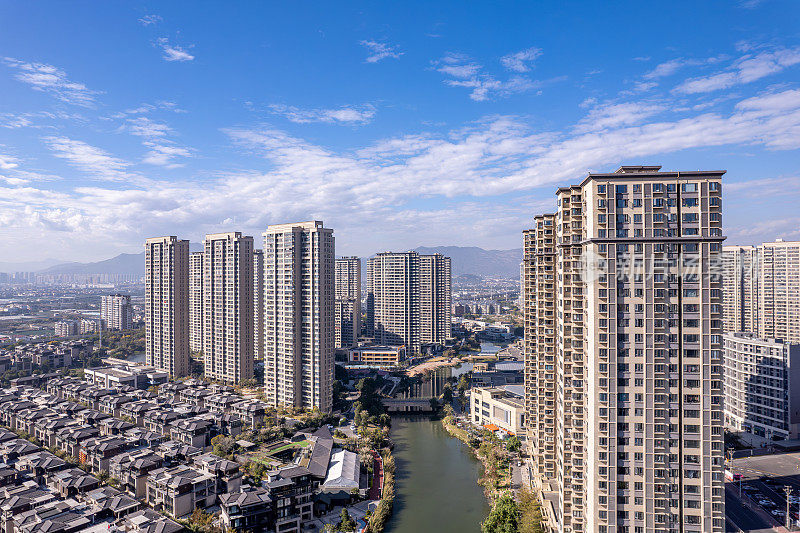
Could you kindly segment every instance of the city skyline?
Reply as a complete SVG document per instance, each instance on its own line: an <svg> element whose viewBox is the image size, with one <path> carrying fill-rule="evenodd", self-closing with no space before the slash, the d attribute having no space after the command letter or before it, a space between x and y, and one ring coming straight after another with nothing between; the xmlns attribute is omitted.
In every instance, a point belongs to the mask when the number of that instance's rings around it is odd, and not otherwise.
<svg viewBox="0 0 800 533"><path fill-rule="evenodd" d="M277 5L243 6L236 12L218 12L205 3L190 11L179 6L10 4L0 7L0 16L12 22L2 36L0 127L0 245L15 250L14 260L96 260L138 251L147 236L179 234L192 241L232 227L257 236L269 225L288 220L322 219L337 229L339 254L364 256L380 249L406 250L421 245L472 245L490 249L518 248L520 231L529 226L532 213L555 211L554 184L576 183L588 172L609 172L623 164L659 164L667 168L726 169L726 244L749 244L800 237L800 220L792 212L800 194L795 164L800 126L800 46L795 32L799 6L778 0L691 6L692 24L682 24L690 4L581 6L584 16L574 17L574 7L518 6L507 13L488 4L463 12L446 3L426 10L352 4L304 12ZM669 27L654 40L649 32ZM92 26L76 37L74 27Z"/></svg>

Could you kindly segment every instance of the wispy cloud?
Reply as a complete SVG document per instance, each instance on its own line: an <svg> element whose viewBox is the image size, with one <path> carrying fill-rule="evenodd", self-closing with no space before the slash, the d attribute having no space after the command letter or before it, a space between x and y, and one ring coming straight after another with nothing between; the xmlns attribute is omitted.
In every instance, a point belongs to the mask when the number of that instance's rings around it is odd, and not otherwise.
<svg viewBox="0 0 800 533"><path fill-rule="evenodd" d="M468 55L457 53L447 53L440 59L432 62L433 68L437 71L449 77L443 83L455 87L463 87L471 89L470 98L476 101L485 101L495 97L507 97L513 94L525 92L541 87L544 83L521 75L514 75L505 80L501 80L490 74L483 72L483 66L474 61ZM509 64L515 67L526 67L524 63L517 63L510 60Z"/></svg>
<svg viewBox="0 0 800 533"><path fill-rule="evenodd" d="M157 40L157 45L161 48L164 53L162 57L164 60L172 62L174 61L183 62L195 60L195 56L186 51L185 49L177 45L170 45L167 38L161 38Z"/></svg>
<svg viewBox="0 0 800 533"><path fill-rule="evenodd" d="M315 122L330 123L353 124L365 124L371 121L375 115L376 111L375 107L370 104L366 104L359 106L343 106L338 108L328 109L304 109L297 107L278 104L268 106L272 113L283 116L292 122L299 123L311 123Z"/></svg>
<svg viewBox="0 0 800 533"><path fill-rule="evenodd" d="M625 102L600 105L593 107L588 114L577 125L575 131L580 132L599 131L642 123L646 119L663 111L665 107L659 104L644 102Z"/></svg>
<svg viewBox="0 0 800 533"><path fill-rule="evenodd" d="M151 149L145 155L143 162L152 165L163 166L167 168L179 168L184 166L184 164L175 162L175 158L182 157L184 158L192 156L192 151L188 148L177 146L173 144L164 144L153 142L143 143Z"/></svg>
<svg viewBox="0 0 800 533"><path fill-rule="evenodd" d="M148 14L139 19L140 23L145 26L153 25L163 21L162 17L158 15L154 14Z"/></svg>
<svg viewBox="0 0 800 533"><path fill-rule="evenodd" d="M743 56L736 60L727 70L707 76L691 78L680 84L674 91L680 93L689 94L704 93L729 88L736 85L749 83L780 72L785 69L800 63L800 47L782 48Z"/></svg>
<svg viewBox="0 0 800 533"><path fill-rule="evenodd" d="M542 49L531 47L512 54L501 57L500 61L504 67L512 71L521 73L530 71L529 64L542 55Z"/></svg>
<svg viewBox="0 0 800 533"><path fill-rule="evenodd" d="M126 122L125 129L133 135L137 136L150 138L155 137L163 137L172 131L170 127L165 123L157 122L145 116L140 116L128 119Z"/></svg>
<svg viewBox="0 0 800 533"><path fill-rule="evenodd" d="M134 176L126 170L131 166L128 162L112 156L101 149L80 141L64 137L49 136L42 138L56 157L67 160L70 164L89 175L95 178L108 181L127 181Z"/></svg>
<svg viewBox="0 0 800 533"><path fill-rule="evenodd" d="M8 155L0 154L0 170L10 170L16 168L18 165L18 159Z"/></svg>
<svg viewBox="0 0 800 533"><path fill-rule="evenodd" d="M7 56L4 61L8 66L17 69L16 79L28 84L36 90L45 92L66 103L87 107L93 106L97 92L89 89L83 84L69 80L65 72L57 67L48 64L24 62Z"/></svg>
<svg viewBox="0 0 800 533"><path fill-rule="evenodd" d="M400 51L398 46L372 40L363 40L359 43L368 50L368 55L365 61L368 63L375 63L387 58L398 58L404 54L404 52Z"/></svg>

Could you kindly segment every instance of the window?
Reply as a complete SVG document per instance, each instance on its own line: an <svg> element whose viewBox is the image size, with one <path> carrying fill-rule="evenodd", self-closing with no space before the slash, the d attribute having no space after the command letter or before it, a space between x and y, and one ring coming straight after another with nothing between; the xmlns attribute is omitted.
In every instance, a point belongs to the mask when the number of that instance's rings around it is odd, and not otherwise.
<svg viewBox="0 0 800 533"><path fill-rule="evenodd" d="M698 206L698 199L696 198L683 198L682 203L683 207L694 207Z"/></svg>
<svg viewBox="0 0 800 533"><path fill-rule="evenodd" d="M684 183L681 188L683 193L684 192L688 193L693 192L697 192L697 184L695 183Z"/></svg>

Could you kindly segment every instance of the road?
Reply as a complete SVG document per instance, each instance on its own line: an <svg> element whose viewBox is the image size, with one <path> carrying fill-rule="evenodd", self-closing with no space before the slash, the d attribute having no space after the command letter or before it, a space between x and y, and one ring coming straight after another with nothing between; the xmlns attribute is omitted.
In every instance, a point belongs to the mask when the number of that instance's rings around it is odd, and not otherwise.
<svg viewBox="0 0 800 533"><path fill-rule="evenodd" d="M737 496L738 489L734 488L731 484L727 484L726 487L726 531L732 532L747 531L772 528L774 525L758 514L744 506ZM732 521L736 526L730 525Z"/></svg>

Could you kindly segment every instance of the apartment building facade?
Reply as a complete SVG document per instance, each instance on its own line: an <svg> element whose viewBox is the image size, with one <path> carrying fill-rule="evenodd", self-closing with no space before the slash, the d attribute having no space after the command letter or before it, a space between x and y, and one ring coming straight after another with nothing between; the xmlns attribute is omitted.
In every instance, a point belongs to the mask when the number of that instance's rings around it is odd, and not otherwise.
<svg viewBox="0 0 800 533"><path fill-rule="evenodd" d="M203 348L203 262L204 252L199 251L190 253L189 258L189 336L190 350L193 352L201 352Z"/></svg>
<svg viewBox="0 0 800 533"><path fill-rule="evenodd" d="M253 255L253 324L254 338L253 345L254 359L259 360L263 360L264 356L264 256L262 250L254 250Z"/></svg>
<svg viewBox="0 0 800 533"><path fill-rule="evenodd" d="M274 406L317 408L324 412L331 411L334 354L335 248L333 230L326 228L320 220L300 223L269 226L264 234L264 338L265 390L267 402Z"/></svg>
<svg viewBox="0 0 800 533"><path fill-rule="evenodd" d="M724 301L724 329L725 333L742 332L758 333L759 324L759 282L760 276L758 248L753 246L723 246L722 263L724 279L723 291Z"/></svg>
<svg viewBox="0 0 800 533"><path fill-rule="evenodd" d="M779 241L763 243L758 248L759 275L758 284L759 305L757 309L758 315L758 336L762 338L780 339L792 343L800 343L800 241Z"/></svg>
<svg viewBox="0 0 800 533"><path fill-rule="evenodd" d="M766 440L792 440L800 438L800 344L791 344L777 339L762 339L751 334L741 333L733 333L724 335L725 363L724 377L725 397L725 426L734 433L751 434Z"/></svg>
<svg viewBox="0 0 800 533"><path fill-rule="evenodd" d="M532 448L546 452L535 469L550 527L557 531L703 532L724 530L722 284L717 265L722 251L721 182L723 171L661 172L659 167L622 167L614 173L590 175L579 185L557 189L557 213L536 218L534 228L525 233L526 401ZM554 221L555 247L547 239L545 220ZM546 455L554 440L555 454Z"/></svg>
<svg viewBox="0 0 800 533"><path fill-rule="evenodd" d="M130 330L133 326L132 317L133 319L133 310L130 295L114 294L112 295L105 295L101 297L101 319L104 323L106 328L112 330Z"/></svg>
<svg viewBox="0 0 800 533"><path fill-rule="evenodd" d="M358 340L361 330L361 260L357 257L346 257L336 259L335 266L335 344L336 348L349 348L357 345Z"/></svg>
<svg viewBox="0 0 800 533"><path fill-rule="evenodd" d="M189 308L189 240L180 240L174 236L147 239L145 245L145 276L146 364L168 372L172 377L182 377L189 373L189 326L188 322Z"/></svg>
<svg viewBox="0 0 800 533"><path fill-rule="evenodd" d="M204 242L203 267L203 337L204 375L209 378L235 384L254 377L253 349L253 278L253 238L237 232L226 232L206 235Z"/></svg>
<svg viewBox="0 0 800 533"><path fill-rule="evenodd" d="M440 254L422 255L415 252L405 252L401 253L383 252L368 260L367 311L368 331L378 345L404 345L414 354L420 353L423 345L434 344L443 345L451 336L452 282L450 258Z"/></svg>

